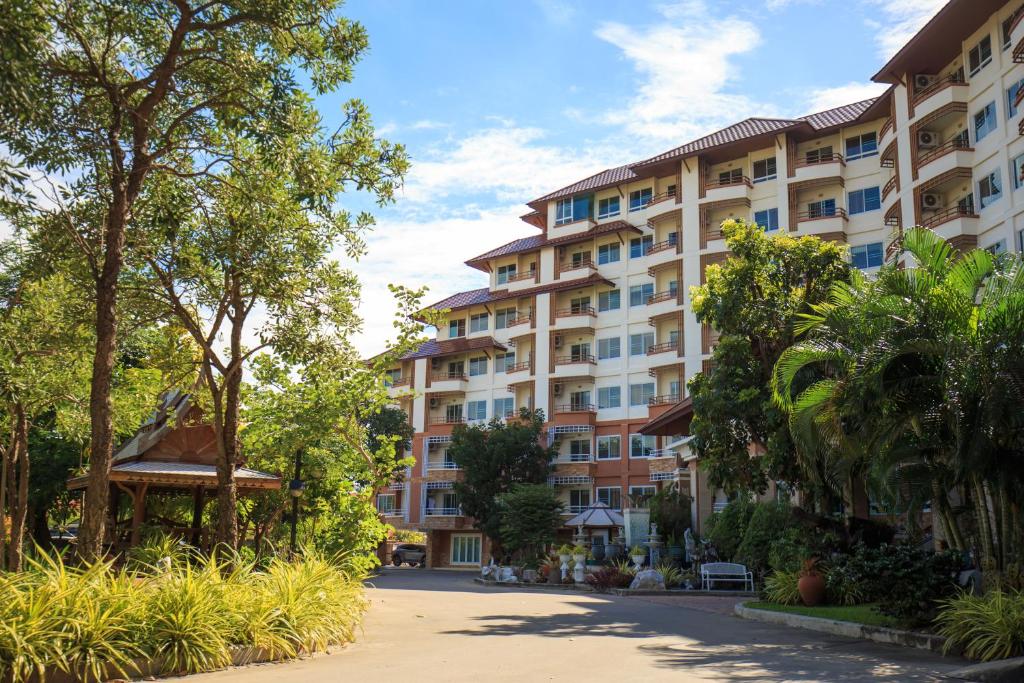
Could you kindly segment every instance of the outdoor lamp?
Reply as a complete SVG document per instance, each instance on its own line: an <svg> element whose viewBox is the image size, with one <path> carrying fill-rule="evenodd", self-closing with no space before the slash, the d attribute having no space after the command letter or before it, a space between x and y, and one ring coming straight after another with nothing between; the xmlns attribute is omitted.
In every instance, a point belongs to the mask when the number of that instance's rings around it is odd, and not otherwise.
<svg viewBox="0 0 1024 683"><path fill-rule="evenodd" d="M289 484L289 492L292 497L297 499L303 496L305 486L305 482L299 479L292 479Z"/></svg>

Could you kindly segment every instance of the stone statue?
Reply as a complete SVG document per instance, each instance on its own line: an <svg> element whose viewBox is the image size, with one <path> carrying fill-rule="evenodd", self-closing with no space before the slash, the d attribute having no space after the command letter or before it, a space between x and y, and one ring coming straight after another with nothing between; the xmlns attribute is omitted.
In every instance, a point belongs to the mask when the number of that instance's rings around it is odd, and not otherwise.
<svg viewBox="0 0 1024 683"><path fill-rule="evenodd" d="M684 533L685 560L688 562L693 562L696 550L696 544L690 528L687 528Z"/></svg>

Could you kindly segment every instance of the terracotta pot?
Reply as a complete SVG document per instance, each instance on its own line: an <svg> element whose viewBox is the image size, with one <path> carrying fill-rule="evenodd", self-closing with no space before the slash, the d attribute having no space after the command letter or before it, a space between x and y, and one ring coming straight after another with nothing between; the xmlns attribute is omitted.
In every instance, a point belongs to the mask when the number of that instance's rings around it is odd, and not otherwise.
<svg viewBox="0 0 1024 683"><path fill-rule="evenodd" d="M805 606L813 607L822 603L824 599L826 591L825 578L819 574L808 574L800 577L798 583L798 589L801 599Z"/></svg>

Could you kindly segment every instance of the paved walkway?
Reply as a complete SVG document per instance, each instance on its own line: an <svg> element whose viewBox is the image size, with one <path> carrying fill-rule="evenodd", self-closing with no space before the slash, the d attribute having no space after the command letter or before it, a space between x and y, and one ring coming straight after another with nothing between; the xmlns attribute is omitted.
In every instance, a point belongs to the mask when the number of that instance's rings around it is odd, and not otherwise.
<svg viewBox="0 0 1024 683"><path fill-rule="evenodd" d="M742 620L728 614L731 599L673 597L646 598L488 588L471 583L470 574L402 568L385 570L368 592L372 604L358 642L336 653L296 662L252 666L193 677L189 683L308 683L354 681L423 682L448 681L574 681L623 683L633 681L870 681L895 682L941 680L944 672L963 666L964 662L906 648L886 646Z"/></svg>

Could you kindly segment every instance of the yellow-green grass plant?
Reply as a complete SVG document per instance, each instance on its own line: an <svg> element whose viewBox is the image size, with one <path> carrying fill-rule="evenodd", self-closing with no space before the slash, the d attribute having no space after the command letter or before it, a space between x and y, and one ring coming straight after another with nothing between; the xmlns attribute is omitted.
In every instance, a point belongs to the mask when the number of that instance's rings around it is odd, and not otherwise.
<svg viewBox="0 0 1024 683"><path fill-rule="evenodd" d="M972 659L988 661L1021 655L1024 651L1024 593L999 589L977 596L964 592L942 601L935 623L939 634L946 637L945 648L947 652L955 649L962 650L963 654Z"/></svg>
<svg viewBox="0 0 1024 683"><path fill-rule="evenodd" d="M664 582L666 588L678 587L682 583L684 572L678 567L666 561L658 564L655 568L662 575Z"/></svg>
<svg viewBox="0 0 1024 683"><path fill-rule="evenodd" d="M776 570L765 579L763 591L764 597L768 602L785 605L793 605L800 604L801 600L798 588L799 577L799 571L788 571Z"/></svg>

